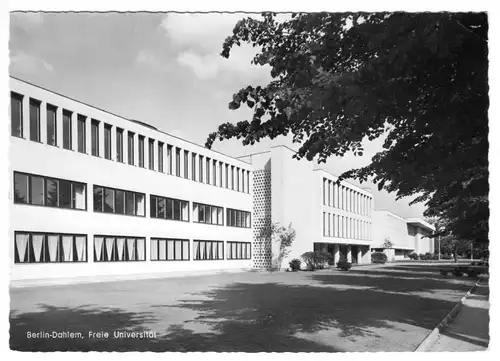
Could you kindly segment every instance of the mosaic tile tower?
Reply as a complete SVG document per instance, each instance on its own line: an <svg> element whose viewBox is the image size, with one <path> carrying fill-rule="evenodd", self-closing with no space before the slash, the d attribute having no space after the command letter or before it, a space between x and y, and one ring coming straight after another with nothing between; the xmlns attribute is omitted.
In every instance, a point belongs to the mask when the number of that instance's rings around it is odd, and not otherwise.
<svg viewBox="0 0 500 361"><path fill-rule="evenodd" d="M253 269L270 269L272 266L272 244L270 238L264 238L260 236L263 229L271 226L271 170L262 170L254 171L253 188L254 195L253 214L253 233L254 237L253 250Z"/></svg>

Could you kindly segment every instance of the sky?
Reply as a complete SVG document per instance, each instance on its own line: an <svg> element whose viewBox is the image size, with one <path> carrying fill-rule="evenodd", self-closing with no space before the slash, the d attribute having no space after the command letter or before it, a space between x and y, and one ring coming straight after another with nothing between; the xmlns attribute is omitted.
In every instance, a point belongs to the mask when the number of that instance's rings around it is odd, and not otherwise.
<svg viewBox="0 0 500 361"><path fill-rule="evenodd" d="M10 75L128 118L146 122L172 135L203 145L209 133L216 131L220 123L251 119L251 110L243 107L235 111L229 110L228 105L234 93L248 85L265 85L271 80L269 67L255 66L250 63L257 49L245 45L232 51L229 60L220 56L224 39L231 34L236 22L249 14L113 13L12 13L10 28ZM382 149L383 138L364 143L364 156L347 155L341 158L333 158L320 166L338 176L347 170L369 164L372 156ZM425 207L422 203L408 207L409 199L395 200L395 195L380 191L371 183L362 183L362 187L373 189L376 209L386 209L404 217L421 217ZM268 150L271 145L286 145L293 149L299 149L288 136L272 140L266 139L253 146L243 147L239 140L229 140L214 143L213 149L234 157ZM355 180L348 181L360 185Z"/></svg>

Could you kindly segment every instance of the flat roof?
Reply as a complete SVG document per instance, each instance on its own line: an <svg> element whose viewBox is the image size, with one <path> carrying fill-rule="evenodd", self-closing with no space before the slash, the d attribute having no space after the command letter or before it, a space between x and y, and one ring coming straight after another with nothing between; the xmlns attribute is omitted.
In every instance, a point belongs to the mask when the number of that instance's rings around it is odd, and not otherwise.
<svg viewBox="0 0 500 361"><path fill-rule="evenodd" d="M427 229L433 231L435 231L435 227L429 223L424 220L420 218L406 218L406 222L409 224L411 224L419 226Z"/></svg>
<svg viewBox="0 0 500 361"><path fill-rule="evenodd" d="M65 98L70 100L84 105L95 109L122 119L133 123L169 136L186 142L196 146L207 150L227 157L249 165L249 163L237 158L215 150L209 149L199 144L195 143L191 141L165 132L146 122L128 118L87 103L71 97L62 94L52 90L30 82L11 75L9 77L16 80L30 85Z"/></svg>

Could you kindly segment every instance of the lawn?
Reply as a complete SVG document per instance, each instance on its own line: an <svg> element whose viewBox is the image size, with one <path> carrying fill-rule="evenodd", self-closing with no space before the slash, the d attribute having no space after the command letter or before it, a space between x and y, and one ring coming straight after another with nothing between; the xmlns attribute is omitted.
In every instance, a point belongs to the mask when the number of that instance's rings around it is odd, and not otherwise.
<svg viewBox="0 0 500 361"><path fill-rule="evenodd" d="M88 351L170 351L273 352L413 351L472 285L474 281L465 277L441 276L438 271L439 265L409 265L389 264L384 266L369 266L354 268L348 272L328 270L313 272L248 272L172 278L58 286L11 289L10 344L12 349L27 351L75 350ZM83 338L27 338L28 333L42 332L80 332ZM146 338L113 337L113 331L133 331ZM108 332L108 338L96 338L104 333ZM89 338L89 332L96 333Z"/></svg>

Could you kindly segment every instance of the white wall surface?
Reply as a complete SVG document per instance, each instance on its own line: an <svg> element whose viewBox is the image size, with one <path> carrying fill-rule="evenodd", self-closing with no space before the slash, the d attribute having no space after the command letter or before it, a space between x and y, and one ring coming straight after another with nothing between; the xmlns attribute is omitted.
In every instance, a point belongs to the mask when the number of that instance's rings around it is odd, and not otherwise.
<svg viewBox="0 0 500 361"><path fill-rule="evenodd" d="M165 143L165 153L167 143L247 170L252 170L251 165L129 121L28 84L11 79L11 90L24 95L24 139L10 136L9 161L9 240L10 270L12 280L59 277L165 272L170 270L251 268L252 260L193 261L191 244L191 261L149 261L150 237L252 242L252 229L192 223L192 201L252 212L252 194L243 193L174 176L126 164L127 139L124 135L125 164L103 158L103 132L101 132L101 158L77 152L76 113L86 115L88 124L91 117L112 125L114 134L115 126L143 135ZM14 264L14 231L52 232L57 233L82 233L87 235L88 263L80 263ZM87 187L87 211L62 209L28 205L13 204L13 171L22 172L86 183ZM93 234L146 237L146 262L113 262L101 263L93 261ZM140 217L93 212L93 201L92 192L94 184L139 192L146 194L146 217ZM190 201L190 222L184 222L149 218L150 194ZM28 96L42 101L41 114L41 143L29 141ZM58 106L58 147L46 145L45 110L46 102ZM73 111L73 150L67 150L62 148L62 108ZM90 154L90 127L87 131L87 149ZM116 143L112 143L112 155L115 160ZM147 143L146 139L145 162L147 168ZM166 172L167 158L164 154L164 167ZM135 151L137 160L138 149L136 140ZM226 223L226 209L224 209L224 218Z"/></svg>

